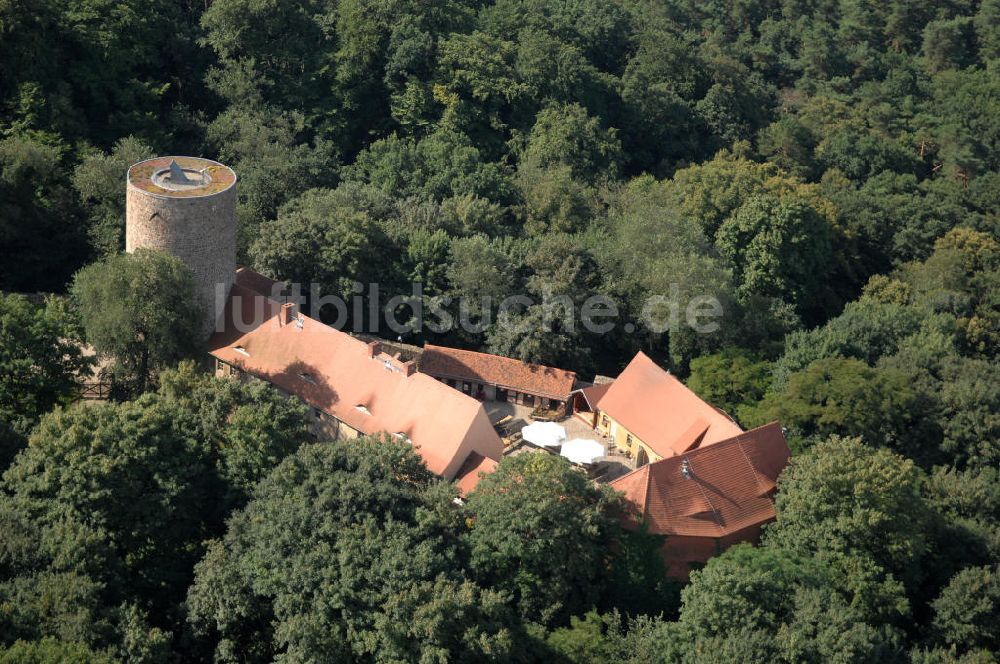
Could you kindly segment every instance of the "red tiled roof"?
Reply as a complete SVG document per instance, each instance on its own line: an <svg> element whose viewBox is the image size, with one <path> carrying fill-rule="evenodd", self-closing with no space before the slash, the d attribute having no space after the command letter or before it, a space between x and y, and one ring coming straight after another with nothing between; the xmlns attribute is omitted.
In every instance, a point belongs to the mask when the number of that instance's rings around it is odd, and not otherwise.
<svg viewBox="0 0 1000 664"><path fill-rule="evenodd" d="M709 445L741 433L742 429L720 410L703 401L677 379L654 363L648 356L640 351L601 398L598 407L636 436L657 454L665 458L680 454L700 445Z"/></svg>
<svg viewBox="0 0 1000 664"><path fill-rule="evenodd" d="M235 283L247 289L262 295L269 297L284 289L284 284L259 273L244 267L237 269ZM278 289L274 289L277 284Z"/></svg>
<svg viewBox="0 0 1000 664"><path fill-rule="evenodd" d="M600 400L609 389L614 382L597 384L573 391L582 394L592 410L596 410L599 406Z"/></svg>
<svg viewBox="0 0 1000 664"><path fill-rule="evenodd" d="M723 441L693 450L679 457L671 457L644 466L611 482L610 486L622 492L654 534L705 537L723 537L772 520L775 514L771 497L778 475L788 463L789 449L779 424L774 422ZM683 460L688 462L690 477L684 477Z"/></svg>
<svg viewBox="0 0 1000 664"><path fill-rule="evenodd" d="M480 473L487 474L491 473L496 469L498 462L492 459L473 452L466 459L454 478L462 495L468 495L476 486L481 478Z"/></svg>
<svg viewBox="0 0 1000 664"><path fill-rule="evenodd" d="M425 375L408 371L407 365L381 352L371 355L369 344L303 315L301 327L291 320L283 323L282 305L236 283L232 288L225 312L225 329L210 338L209 353L218 359L270 382L365 434L384 432L407 437L424 459L430 471L451 479L472 452L496 460L501 459L503 447L481 403ZM239 321L254 322L256 313L257 324L241 325Z"/></svg>
<svg viewBox="0 0 1000 664"><path fill-rule="evenodd" d="M566 399L573 388L576 377L575 372L539 365L528 364L515 359L483 353L426 344L420 363L420 371L432 376L487 383L529 394L562 400Z"/></svg>

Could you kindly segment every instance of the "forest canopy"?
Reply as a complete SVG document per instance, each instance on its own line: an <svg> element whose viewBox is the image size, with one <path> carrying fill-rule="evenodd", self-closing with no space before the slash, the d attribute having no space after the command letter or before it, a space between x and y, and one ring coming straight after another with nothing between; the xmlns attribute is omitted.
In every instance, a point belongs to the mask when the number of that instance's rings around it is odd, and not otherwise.
<svg viewBox="0 0 1000 664"><path fill-rule="evenodd" d="M0 662L310 661L318 657L404 661L743 662L994 662L1000 637L1000 493L1000 1L618 0L0 0L0 472ZM491 298L483 326L448 330L410 329L401 340L479 349L575 370L580 376L615 375L641 349L746 428L779 419L793 450L793 465L778 481L777 518L757 548L735 547L697 571L682 592L657 574L641 537L631 538L610 515L617 498L581 483L562 465L538 468L512 458L458 511L454 492L401 446L306 446L305 410L263 387L219 383L178 360L199 355L189 330L171 327L191 277L169 256L123 257L127 166L156 154L198 154L230 165L238 175L239 262L265 274L345 295L358 283L379 283L383 299L413 293L458 317L459 300ZM617 303L616 326L607 334L553 322L534 304L500 314L496 302L512 293L564 297L577 308L597 294ZM714 297L723 312L713 331L641 325L648 300ZM111 356L124 393L93 409L79 406L76 376L92 367L73 342L85 336ZM553 536L544 546L504 522L511 509ZM171 291L118 297L157 273L176 286ZM592 564L549 569L538 561L570 548ZM389 467L406 469L406 487L386 480ZM573 495L574 523L552 486Z"/></svg>

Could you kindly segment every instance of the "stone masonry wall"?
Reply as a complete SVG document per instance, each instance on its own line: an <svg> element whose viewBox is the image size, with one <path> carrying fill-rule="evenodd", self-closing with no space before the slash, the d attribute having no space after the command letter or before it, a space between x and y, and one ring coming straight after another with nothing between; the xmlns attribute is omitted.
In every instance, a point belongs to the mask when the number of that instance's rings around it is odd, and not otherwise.
<svg viewBox="0 0 1000 664"><path fill-rule="evenodd" d="M235 186L214 195L195 197L174 197L160 196L142 191L129 184L127 188L127 210L126 251L131 252L138 248L145 248L165 251L177 257L193 272L199 296L206 311L206 338L214 330L223 312L226 297L235 279L236 259Z"/></svg>

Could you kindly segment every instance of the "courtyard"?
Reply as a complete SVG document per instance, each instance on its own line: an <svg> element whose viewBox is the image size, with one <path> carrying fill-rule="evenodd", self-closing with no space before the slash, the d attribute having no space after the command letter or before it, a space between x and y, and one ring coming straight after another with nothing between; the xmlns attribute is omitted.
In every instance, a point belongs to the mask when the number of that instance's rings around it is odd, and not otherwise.
<svg viewBox="0 0 1000 664"><path fill-rule="evenodd" d="M570 415L555 421L566 430L566 440L582 439L597 442L605 449L605 456L585 468L590 476L597 481L604 483L609 482L635 469L634 459L629 458L619 452L609 440L597 432L580 418ZM496 426L505 444L505 455L514 455L528 452L551 453L559 453L554 450L536 446L521 439L520 431L526 426L536 421L532 416L534 409L528 406L505 402L485 400L483 404L491 422Z"/></svg>

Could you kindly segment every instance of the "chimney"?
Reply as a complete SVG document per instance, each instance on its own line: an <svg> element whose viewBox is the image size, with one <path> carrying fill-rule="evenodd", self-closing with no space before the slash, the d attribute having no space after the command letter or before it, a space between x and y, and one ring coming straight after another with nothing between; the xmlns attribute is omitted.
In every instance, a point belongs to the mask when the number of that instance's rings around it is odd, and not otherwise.
<svg viewBox="0 0 1000 664"><path fill-rule="evenodd" d="M401 363L401 369L405 376L410 376L416 373L416 363L412 360Z"/></svg>
<svg viewBox="0 0 1000 664"><path fill-rule="evenodd" d="M286 303L282 304L279 316L279 324L282 326L289 324L294 320L294 303Z"/></svg>
<svg viewBox="0 0 1000 664"><path fill-rule="evenodd" d="M368 343L367 348L368 357L372 358L376 357L379 353L381 349L379 341L372 341Z"/></svg>

